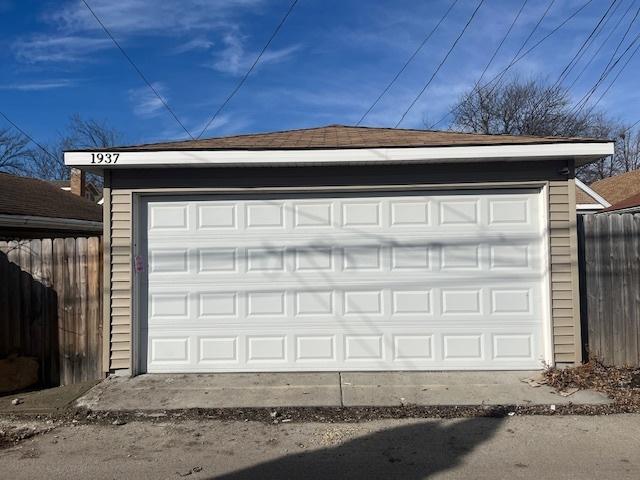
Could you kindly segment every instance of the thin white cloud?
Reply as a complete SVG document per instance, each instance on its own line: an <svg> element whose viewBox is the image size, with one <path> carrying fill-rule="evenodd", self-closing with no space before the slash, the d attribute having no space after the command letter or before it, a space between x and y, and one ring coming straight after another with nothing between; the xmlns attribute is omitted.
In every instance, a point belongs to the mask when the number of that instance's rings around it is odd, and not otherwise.
<svg viewBox="0 0 640 480"><path fill-rule="evenodd" d="M222 32L237 27L239 15L248 11L257 12L265 0L166 0L160 2L152 0L90 0L91 7L104 24L120 43L125 43L131 37L143 35L178 38L185 41L177 47L179 54L181 49L210 48L211 44L201 37L214 31ZM53 28L48 34L26 36L13 44L13 50L17 59L26 63L49 62L72 62L88 59L92 53L112 46L101 27L83 3L78 0L69 0L42 13L42 19Z"/></svg>
<svg viewBox="0 0 640 480"><path fill-rule="evenodd" d="M246 72L258 55L256 51L247 52L244 47L243 38L235 32L230 32L223 37L224 49L216 54L216 59L210 66L218 71L235 75L240 75ZM277 63L285 61L301 48L301 45L293 45L279 49L272 49L268 50L263 54L257 67L263 66L270 63Z"/></svg>
<svg viewBox="0 0 640 480"><path fill-rule="evenodd" d="M79 36L48 36L41 35L28 39L17 40L13 45L13 50L18 60L28 63L49 62L75 62L86 59L91 53L107 48L110 44L110 40L102 38L94 38Z"/></svg>
<svg viewBox="0 0 640 480"><path fill-rule="evenodd" d="M133 112L138 116L145 118L149 118L157 116L163 108L163 103L154 93L151 89L146 86L129 90L129 99L133 105ZM165 101L168 101L165 86L158 82L156 82L151 84L157 92L160 94Z"/></svg>
<svg viewBox="0 0 640 480"><path fill-rule="evenodd" d="M32 82L16 83L0 85L0 90L32 91L38 91L72 87L77 82L67 79L61 79L59 80L52 80L36 82Z"/></svg>
<svg viewBox="0 0 640 480"><path fill-rule="evenodd" d="M156 33L168 36L196 30L210 30L221 24L225 24L238 13L250 8L254 10L262 4L265 0L160 0L89 0L91 8L108 28L114 33L130 36L130 35ZM73 0L60 7L51 10L44 14L45 20L67 31L84 32L94 30L98 32L101 28L81 0Z"/></svg>
<svg viewBox="0 0 640 480"><path fill-rule="evenodd" d="M180 54L192 51L199 50L209 50L214 46L214 42L205 38L194 38L175 47L171 50L170 54Z"/></svg>

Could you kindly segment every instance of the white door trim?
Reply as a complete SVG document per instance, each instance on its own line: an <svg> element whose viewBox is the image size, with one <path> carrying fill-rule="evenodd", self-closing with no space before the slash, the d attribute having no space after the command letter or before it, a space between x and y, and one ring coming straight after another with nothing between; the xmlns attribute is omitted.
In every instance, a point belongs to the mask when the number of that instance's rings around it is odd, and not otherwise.
<svg viewBox="0 0 640 480"><path fill-rule="evenodd" d="M132 375L146 372L146 341L142 341L142 333L147 317L147 263L146 259L147 245L146 239L147 231L147 204L151 200L181 197L195 197L205 195L260 196L272 194L290 194L315 192L321 194L327 194L333 192L340 194L348 193L410 191L438 192L468 190L519 190L539 188L540 209L542 214L541 225L543 236L543 251L547 252L545 263L544 282L547 288L543 288L543 341L544 360L547 365L554 365L552 312L551 305L551 266L548 212L548 182L542 181L525 182L435 185L429 184L379 186L325 187L290 187L195 189L144 189L132 191L132 338L131 344L132 366ZM137 274L135 270L135 259L139 254L144 260L144 275Z"/></svg>

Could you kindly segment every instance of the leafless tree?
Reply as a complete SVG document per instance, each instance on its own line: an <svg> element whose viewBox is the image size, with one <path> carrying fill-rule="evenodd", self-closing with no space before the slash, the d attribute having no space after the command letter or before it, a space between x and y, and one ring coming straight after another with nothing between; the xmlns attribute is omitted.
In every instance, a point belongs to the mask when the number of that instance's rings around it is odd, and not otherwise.
<svg viewBox="0 0 640 480"><path fill-rule="evenodd" d="M591 183L598 180L633 170L640 169L640 133L631 131L623 124L612 124L610 128L599 137L604 138L608 138L615 141L615 151L614 155L598 161L583 166L578 169L578 176L587 183Z"/></svg>
<svg viewBox="0 0 640 480"><path fill-rule="evenodd" d="M33 150L28 169L29 174L35 177L52 180L57 179L68 179L70 170L64 163L64 158L63 154L65 150L89 148L105 148L116 145L121 142L122 136L117 130L107 125L106 122L93 119L83 119L77 113L70 117L69 123L57 142L46 149L51 155L39 150ZM89 174L88 179L97 185L101 185L102 181L101 177Z"/></svg>
<svg viewBox="0 0 640 480"><path fill-rule="evenodd" d="M609 119L601 112L593 112L589 109L573 109L570 92L562 86L550 86L539 80L522 81L515 78L504 83L474 89L462 95L452 111L454 117L451 125L451 129L488 134L528 135L541 136L577 136L614 139L616 143L616 152L613 156L580 168L577 174L583 181L590 182L636 168L640 168L639 133L627 132L624 125Z"/></svg>
<svg viewBox="0 0 640 480"><path fill-rule="evenodd" d="M0 171L8 173L21 174L25 174L25 164L31 156L32 153L29 147L29 141L26 137L19 133L14 133L10 128L0 129Z"/></svg>
<svg viewBox="0 0 640 480"><path fill-rule="evenodd" d="M571 98L568 91L560 86L548 86L539 80L521 81L515 78L506 83L474 89L462 95L458 102L454 107L452 127L459 130L488 134L526 135L547 136L571 136L584 135L591 132L595 119L598 115L589 115L585 113L575 113L571 111Z"/></svg>

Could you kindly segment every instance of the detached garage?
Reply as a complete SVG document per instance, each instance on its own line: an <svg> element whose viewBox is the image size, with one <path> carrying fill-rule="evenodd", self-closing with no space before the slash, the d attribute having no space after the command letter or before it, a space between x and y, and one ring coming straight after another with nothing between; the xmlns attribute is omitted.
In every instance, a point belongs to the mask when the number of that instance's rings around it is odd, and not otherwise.
<svg viewBox="0 0 640 480"><path fill-rule="evenodd" d="M613 143L596 139L519 137L336 126L321 128L65 153L67 165L103 172L105 181L105 281L105 337L110 341L104 370L132 372L172 372L523 369L542 368L544 364L580 362L581 358L574 167L613 153Z"/></svg>

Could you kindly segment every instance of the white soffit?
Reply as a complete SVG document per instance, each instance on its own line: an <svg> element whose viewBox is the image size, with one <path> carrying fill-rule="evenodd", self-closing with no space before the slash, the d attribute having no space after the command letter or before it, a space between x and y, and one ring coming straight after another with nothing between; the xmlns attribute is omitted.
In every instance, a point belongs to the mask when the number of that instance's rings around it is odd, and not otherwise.
<svg viewBox="0 0 640 480"><path fill-rule="evenodd" d="M470 162L482 159L497 159L508 160L574 158L578 160L592 160L613 154L613 142L585 142L579 143L468 146L454 147L431 147L351 149L251 150L187 150L165 151L120 151L116 148L112 151L100 151L66 152L64 156L66 165L75 167L108 168L146 167L163 166L167 167L202 166L236 166L271 165L275 166L296 165L365 164ZM102 154L103 160L99 161L98 154ZM106 154L110 155L109 161L105 161Z"/></svg>

